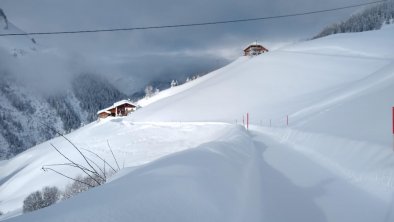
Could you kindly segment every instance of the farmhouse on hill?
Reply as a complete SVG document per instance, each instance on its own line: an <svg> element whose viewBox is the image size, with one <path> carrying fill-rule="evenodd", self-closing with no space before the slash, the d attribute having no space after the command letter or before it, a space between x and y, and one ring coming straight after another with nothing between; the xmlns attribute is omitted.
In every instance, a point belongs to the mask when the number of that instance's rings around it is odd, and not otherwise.
<svg viewBox="0 0 394 222"><path fill-rule="evenodd" d="M259 55L263 53L268 52L268 49L267 49L261 45L256 42L254 42L250 44L243 50L244 52L244 56L254 56Z"/></svg>
<svg viewBox="0 0 394 222"><path fill-rule="evenodd" d="M135 111L136 107L133 103L128 100L123 100L115 103L111 106L102 110L98 111L97 114L99 119L107 118L109 116L126 116L130 113L134 111Z"/></svg>

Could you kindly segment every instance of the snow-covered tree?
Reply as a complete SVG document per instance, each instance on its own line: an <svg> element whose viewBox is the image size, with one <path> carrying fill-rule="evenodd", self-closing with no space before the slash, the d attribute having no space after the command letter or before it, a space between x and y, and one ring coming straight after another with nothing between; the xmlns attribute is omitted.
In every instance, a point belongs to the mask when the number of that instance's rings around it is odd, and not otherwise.
<svg viewBox="0 0 394 222"><path fill-rule="evenodd" d="M172 80L170 86L172 87L170 88L177 86L178 85L178 81L176 80Z"/></svg>
<svg viewBox="0 0 394 222"><path fill-rule="evenodd" d="M341 33L356 32L360 32L373 30L377 30L381 28L383 24L389 24L393 22L394 16L394 0L388 1L375 6L368 8L361 12L353 15L348 19L339 23L336 23L329 26L322 30L319 34L314 37L314 39L326 36L333 34Z"/></svg>
<svg viewBox="0 0 394 222"><path fill-rule="evenodd" d="M145 93L145 97L149 97L148 98L154 95L154 93L153 86L149 85L147 86L146 86L144 91Z"/></svg>
<svg viewBox="0 0 394 222"><path fill-rule="evenodd" d="M145 91L145 97L147 98L151 97L160 92L161 91L157 88L155 88L151 85L150 85L146 86L146 87L144 91Z"/></svg>

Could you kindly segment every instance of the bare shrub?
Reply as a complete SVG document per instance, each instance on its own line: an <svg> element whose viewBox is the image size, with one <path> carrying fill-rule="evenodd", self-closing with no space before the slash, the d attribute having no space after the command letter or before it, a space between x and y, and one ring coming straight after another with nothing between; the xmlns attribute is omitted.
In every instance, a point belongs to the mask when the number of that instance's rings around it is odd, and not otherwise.
<svg viewBox="0 0 394 222"><path fill-rule="evenodd" d="M27 196L23 202L23 211L24 213L33 211L43 208L43 204L42 193L39 191L37 191L32 193L28 196Z"/></svg>
<svg viewBox="0 0 394 222"><path fill-rule="evenodd" d="M44 187L42 191L36 191L27 196L23 202L23 211L24 213L34 211L42 208L47 207L55 203L59 200L60 196L60 192L58 188L56 187Z"/></svg>
<svg viewBox="0 0 394 222"><path fill-rule="evenodd" d="M43 206L46 207L56 203L60 198L61 194L60 190L56 187L44 187L42 191L43 201L44 201Z"/></svg>
<svg viewBox="0 0 394 222"><path fill-rule="evenodd" d="M78 153L83 159L84 163L82 164L75 161L70 157L61 152L58 148L51 143L50 145L68 162L63 163L51 164L42 166L42 170L47 171L51 171L60 175L73 181L73 183L67 186L63 194L62 199L67 199L91 188L104 184L107 180L108 177L120 170L120 167L116 158L113 152L108 140L107 141L107 145L117 166L117 170L103 158L94 152L90 150L78 147L69 139L63 134L58 131L52 127L43 123L41 123L49 129L54 131L66 140ZM75 178L71 177L56 169L57 166L66 166L77 169L82 172L84 176L79 176ZM109 172L105 169L109 166ZM59 198L57 196L56 202ZM87 155L88 153L90 157ZM94 159L90 158L94 157Z"/></svg>
<svg viewBox="0 0 394 222"><path fill-rule="evenodd" d="M80 193L88 190L89 189L100 185L101 184L97 184L96 180L102 180L98 177L97 177L93 179L90 177L86 177L78 176L73 183L72 183L67 186L66 187L63 193L63 197L62 198L63 200L68 199Z"/></svg>
<svg viewBox="0 0 394 222"><path fill-rule="evenodd" d="M47 171L51 171L56 173L62 176L72 180L86 185L92 187L99 185L101 185L105 183L107 179L106 166L110 167L113 171L115 173L120 170L118 162L113 152L108 140L107 141L108 148L109 148L117 166L117 170L103 158L94 152L90 150L82 148L77 147L74 143L63 134L58 131L52 127L43 123L41 123L49 129L54 131L66 140L79 154L84 160L84 164L77 163L69 157L60 151L56 146L51 143L49 144L68 162L64 163L52 164L42 166L42 170ZM95 182L94 185L85 182L69 176L55 169L56 166L67 166L79 169L85 175L93 181ZM98 158L96 161L91 159L86 154L88 153ZM98 163L103 161L103 165L101 167ZM86 153L82 152L82 150L88 152Z"/></svg>

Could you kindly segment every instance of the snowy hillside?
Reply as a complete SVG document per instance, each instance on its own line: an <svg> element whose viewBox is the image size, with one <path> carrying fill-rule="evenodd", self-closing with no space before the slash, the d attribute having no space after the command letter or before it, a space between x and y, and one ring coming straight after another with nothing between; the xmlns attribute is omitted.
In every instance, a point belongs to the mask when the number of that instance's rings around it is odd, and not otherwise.
<svg viewBox="0 0 394 222"><path fill-rule="evenodd" d="M387 26L381 30L354 34L340 34L297 44L253 58L241 58L232 64L211 74L197 86L182 90L183 92L151 104L133 115L132 120L137 121L220 121L231 123L242 123L242 119L248 111L253 125L267 127L280 127L274 130L263 130L270 136L299 149L310 157L349 178L364 189L371 191L383 198L388 198L385 189L392 189L393 170L389 167L394 164L391 154L393 149L392 120L391 108L394 104L394 55L392 51L394 44L391 38L394 34L394 26ZM287 116L289 116L290 129L282 130L286 126ZM383 191L374 189L376 183L381 184ZM172 94L175 88L161 94Z"/></svg>
<svg viewBox="0 0 394 222"><path fill-rule="evenodd" d="M301 43L252 58L242 57L230 65L214 72L200 80L198 87L182 90L183 92L151 104L133 115L133 119L139 121L215 121L219 120L234 123L236 119L240 121L246 112L250 112L252 121L259 124L262 120L265 126L271 118L275 125L285 124L283 120L288 114L293 124L295 120L292 115L327 99L341 95L347 90L356 93L356 85L368 87L369 79L378 81L390 76L391 65L394 56L391 50L393 43L390 38L394 32L393 25L382 30L353 34L343 34ZM158 96L169 94L179 89L175 88L162 92Z"/></svg>
<svg viewBox="0 0 394 222"><path fill-rule="evenodd" d="M151 98L139 101L142 108L126 118L112 118L92 123L68 135L70 139L80 146L98 153L111 160L111 155L106 145L107 139L112 145L115 154L125 167L107 184L45 209L9 219L12 221L254 221L393 221L394 211L391 205L394 192L394 157L392 153L391 108L394 104L394 54L390 51L393 47L394 26L388 26L381 30L361 33L337 35L301 43L255 57L242 57L225 67L189 83L166 90ZM60 137L32 148L10 160L0 162L0 210L6 213L3 218L18 215L24 198L30 193L48 185L55 185L62 189L68 182L65 178L51 173L45 173L40 170L42 165L65 162L49 144L52 143L73 157L78 158L73 149ZM241 127L243 117L248 111L252 124L250 132ZM76 176L77 170L60 167L66 173ZM289 126L285 127L288 115Z"/></svg>

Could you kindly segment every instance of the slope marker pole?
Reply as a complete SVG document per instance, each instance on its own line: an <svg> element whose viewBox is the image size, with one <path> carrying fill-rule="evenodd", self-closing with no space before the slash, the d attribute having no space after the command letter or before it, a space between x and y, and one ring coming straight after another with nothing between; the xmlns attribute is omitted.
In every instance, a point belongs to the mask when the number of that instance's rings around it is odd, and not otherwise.
<svg viewBox="0 0 394 222"><path fill-rule="evenodd" d="M248 131L249 127L249 113L245 114L247 115L247 127L246 127Z"/></svg>
<svg viewBox="0 0 394 222"><path fill-rule="evenodd" d="M286 125L289 126L289 116L287 114L286 119Z"/></svg>

